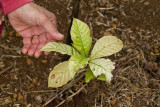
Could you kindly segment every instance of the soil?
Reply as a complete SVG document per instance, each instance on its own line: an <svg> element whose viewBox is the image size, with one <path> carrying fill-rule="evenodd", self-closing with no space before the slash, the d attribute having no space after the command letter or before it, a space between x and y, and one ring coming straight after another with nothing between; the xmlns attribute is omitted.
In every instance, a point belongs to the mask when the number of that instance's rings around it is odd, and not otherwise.
<svg viewBox="0 0 160 107"><path fill-rule="evenodd" d="M12 28L7 19L6 20L1 39L0 38L0 107L39 107L45 104L47 107L56 107L57 105L61 107L126 107L156 107L160 106L160 19L160 1L158 0L81 0L78 18L89 25L93 39L93 44L100 38L105 35L114 35L121 39L124 43L124 48L118 53L109 57L113 61L116 63L116 68L113 72L113 77L110 84L102 81L93 80L86 85L84 81L84 73L77 75L75 79L68 84L60 88L55 89L47 87L47 80L49 73L55 65L67 59L67 56L57 53L53 53L47 57L43 55L39 58L30 57L21 53L22 43L22 39ZM72 0L44 0L46 1L37 0L34 2L46 8L55 14L57 18L57 24L59 31L65 35L65 39L61 42L67 42L68 31L71 21L71 17L73 6ZM6 71L2 74L1 73L2 71ZM48 104L45 103L52 101Z"/></svg>

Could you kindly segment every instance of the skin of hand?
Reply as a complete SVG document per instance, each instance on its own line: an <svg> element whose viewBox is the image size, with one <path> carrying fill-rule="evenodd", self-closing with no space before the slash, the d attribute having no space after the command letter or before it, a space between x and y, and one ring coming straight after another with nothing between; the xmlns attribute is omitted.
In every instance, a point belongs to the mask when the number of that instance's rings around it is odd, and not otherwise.
<svg viewBox="0 0 160 107"><path fill-rule="evenodd" d="M22 36L24 45L22 51L23 54L28 54L29 56L33 56L33 55L37 58L43 53L39 51L43 46L49 42L52 42L58 40L62 40L64 37L65 36L58 32L56 25L56 19L55 15L44 8L35 4L31 2L32 3L28 3L17 9L9 13L8 16L9 21L15 30ZM44 52L45 56L46 55L50 54L48 52Z"/></svg>

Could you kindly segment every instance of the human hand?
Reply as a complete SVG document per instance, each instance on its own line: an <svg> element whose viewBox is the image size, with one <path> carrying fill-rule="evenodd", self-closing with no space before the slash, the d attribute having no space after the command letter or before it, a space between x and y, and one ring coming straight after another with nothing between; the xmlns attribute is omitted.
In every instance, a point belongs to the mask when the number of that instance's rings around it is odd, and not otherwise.
<svg viewBox="0 0 160 107"><path fill-rule="evenodd" d="M56 18L54 14L48 11L44 8L33 3L29 3L13 11L8 14L9 21L13 27L23 38L23 43L24 45L22 51L24 54L28 54L29 56L33 56L33 55L37 58L43 53L39 51L43 46L49 42L52 42L56 40L61 40L65 37L63 35L58 32L56 25ZM50 54L48 52L44 52L45 56L46 55Z"/></svg>

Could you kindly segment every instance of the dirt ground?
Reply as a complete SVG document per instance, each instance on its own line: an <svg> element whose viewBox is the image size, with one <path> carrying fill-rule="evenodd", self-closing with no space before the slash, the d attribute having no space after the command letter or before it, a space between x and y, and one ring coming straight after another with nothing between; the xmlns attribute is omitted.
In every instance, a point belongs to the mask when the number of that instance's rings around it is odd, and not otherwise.
<svg viewBox="0 0 160 107"><path fill-rule="evenodd" d="M124 48L118 53L109 57L113 61L116 63L116 68L113 72L114 75L110 84L102 81L94 80L87 84L84 81L84 73L77 75L74 80L73 80L63 87L55 89L47 87L47 79L49 73L55 65L67 59L67 56L57 53L53 53L48 56L44 56L44 55L37 59L33 57L30 57L21 53L22 43L22 39L13 29L10 25L7 19L6 20L2 36L0 39L0 107L39 107L43 106L50 107L122 107L160 107L160 11L160 0L81 0L79 14L78 18L85 22L89 25L93 39L93 44L100 38L105 35L114 35L121 39L124 43ZM73 6L72 0L35 0L36 3L46 8L55 14L57 18L58 30L66 36L62 42L66 42L70 23Z"/></svg>

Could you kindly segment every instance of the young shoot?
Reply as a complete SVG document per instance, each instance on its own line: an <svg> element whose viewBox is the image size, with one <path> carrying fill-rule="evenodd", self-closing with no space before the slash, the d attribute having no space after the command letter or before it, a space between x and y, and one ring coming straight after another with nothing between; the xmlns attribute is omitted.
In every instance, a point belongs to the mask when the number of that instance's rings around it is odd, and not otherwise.
<svg viewBox="0 0 160 107"><path fill-rule="evenodd" d="M88 26L83 22L75 18L74 17L73 22L71 29L71 38L73 42L72 46L67 45L59 42L51 42L44 46L41 50L41 51L45 51L49 52L52 51L59 52L63 54L66 54L71 56L69 60L61 63L54 67L54 68L50 73L48 80L48 87L54 87L54 88L63 86L75 76L77 71L82 68L87 67L85 78L86 83L87 83L92 79L96 78L99 80L110 82L112 77L112 70L115 69L115 63L113 62L109 59L101 58L103 57L112 55L120 51L123 47L123 43L121 40L114 36L104 36L97 41L94 46L90 54L91 55L87 55L89 54L92 42L92 38L90 35L90 30Z"/></svg>

